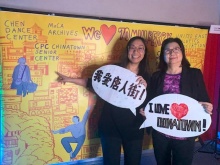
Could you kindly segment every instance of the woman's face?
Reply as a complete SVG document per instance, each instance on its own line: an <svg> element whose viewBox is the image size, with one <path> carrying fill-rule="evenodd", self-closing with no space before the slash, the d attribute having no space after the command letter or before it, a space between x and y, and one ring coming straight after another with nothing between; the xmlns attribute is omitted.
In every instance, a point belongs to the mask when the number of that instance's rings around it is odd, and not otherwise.
<svg viewBox="0 0 220 165"><path fill-rule="evenodd" d="M145 46L143 42L139 39L135 40L134 40L128 48L128 58L130 63L135 64L139 64L144 57L145 51Z"/></svg>
<svg viewBox="0 0 220 165"><path fill-rule="evenodd" d="M167 66L171 65L174 65L181 66L181 64L183 56L180 46L179 47L178 43L174 42L167 44L164 51L164 58L165 62L169 65Z"/></svg>

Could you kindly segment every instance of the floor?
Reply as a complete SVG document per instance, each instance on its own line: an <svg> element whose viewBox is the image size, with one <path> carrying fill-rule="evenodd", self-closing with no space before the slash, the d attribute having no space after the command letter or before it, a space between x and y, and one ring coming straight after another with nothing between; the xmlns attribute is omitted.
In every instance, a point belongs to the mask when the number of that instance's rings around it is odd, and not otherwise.
<svg viewBox="0 0 220 165"><path fill-rule="evenodd" d="M192 165L220 165L220 148L217 144L215 147L215 143L211 141L209 141L201 145L201 143L200 142L196 142L193 162ZM102 165L102 157L97 157L95 158L88 159L82 160L80 160L72 162L64 162L56 164L57 165L98 165ZM141 165L156 165L156 160L155 162L154 154L152 149L148 149L150 150L144 150L142 156ZM121 161L121 165L123 165L123 156L122 154Z"/></svg>
<svg viewBox="0 0 220 165"><path fill-rule="evenodd" d="M215 143L210 141L208 142L206 142L202 147L201 143L197 142L196 142L193 162L192 165L220 165L220 149L218 148L217 148L218 146L215 146ZM152 165L156 165L156 161L155 160L153 151L149 153L143 153L141 164L142 165L147 165L145 164ZM216 151L215 152L215 147L216 147Z"/></svg>
<svg viewBox="0 0 220 165"><path fill-rule="evenodd" d="M203 146L198 142L196 143L194 156L193 163L192 165L220 165L220 149L219 145L215 145L215 142L213 141L207 141Z"/></svg>

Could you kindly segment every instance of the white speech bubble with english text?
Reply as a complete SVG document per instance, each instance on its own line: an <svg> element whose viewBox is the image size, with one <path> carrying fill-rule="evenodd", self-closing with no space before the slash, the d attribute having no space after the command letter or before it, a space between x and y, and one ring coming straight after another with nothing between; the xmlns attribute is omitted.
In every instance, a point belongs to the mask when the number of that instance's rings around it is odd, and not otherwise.
<svg viewBox="0 0 220 165"><path fill-rule="evenodd" d="M211 116L205 110L201 104L196 100L184 95L178 94L165 94L157 97L153 99L149 102L145 108L146 119L140 128L152 126L156 130L167 135L178 137L192 137L200 135L207 131L211 124Z"/></svg>
<svg viewBox="0 0 220 165"><path fill-rule="evenodd" d="M145 86L141 84L138 84L137 80L137 76L132 72L126 69L116 65L107 65L99 68L93 73L92 80L92 84L93 88L95 91L101 98L109 103L118 107L124 108L128 108L129 109L136 115L136 110L135 108L139 106L143 103L145 99L147 94Z"/></svg>

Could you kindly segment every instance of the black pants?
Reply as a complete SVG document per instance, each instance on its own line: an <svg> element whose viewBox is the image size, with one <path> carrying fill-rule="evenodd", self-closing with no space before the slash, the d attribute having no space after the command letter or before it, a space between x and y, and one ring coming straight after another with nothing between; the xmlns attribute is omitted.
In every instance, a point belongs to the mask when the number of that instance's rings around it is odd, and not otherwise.
<svg viewBox="0 0 220 165"><path fill-rule="evenodd" d="M124 154L124 165L140 165L142 150L142 146L144 134L144 129L140 129L141 125L145 119L140 115L139 110L136 114L136 116L128 109L116 107L108 103L105 103L99 122L99 136L100 134L102 148L104 165L120 165L121 147L123 148Z"/></svg>
<svg viewBox="0 0 220 165"><path fill-rule="evenodd" d="M103 153L103 159L104 165L120 165L121 147L122 146L123 146L124 154L124 165L140 165L142 150L142 144L143 140L142 139L126 140L127 139L122 140L121 138L115 137L101 137L101 141Z"/></svg>
<svg viewBox="0 0 220 165"><path fill-rule="evenodd" d="M191 138L188 138L184 140L181 140L169 138L164 135L160 133L155 130L154 129L152 133L154 152L157 163L157 165L190 165L192 164L194 149L195 141L195 137Z"/></svg>

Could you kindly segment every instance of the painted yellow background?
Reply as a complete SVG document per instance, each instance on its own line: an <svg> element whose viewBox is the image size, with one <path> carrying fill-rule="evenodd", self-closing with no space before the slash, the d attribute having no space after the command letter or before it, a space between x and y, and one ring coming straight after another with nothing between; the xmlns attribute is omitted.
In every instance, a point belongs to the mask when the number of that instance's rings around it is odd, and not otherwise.
<svg viewBox="0 0 220 165"><path fill-rule="evenodd" d="M168 37L178 37L182 39L186 47L186 54L192 66L203 69L203 64L207 34L208 30L195 28L147 24L126 22L120 22L90 19L64 17L44 15L7 12L0 11L0 49L1 56L3 99L4 106L2 110L4 121L3 125L4 129L4 139L2 147L4 150L3 165L23 165L27 164L40 165L48 164L58 162L69 161L69 154L65 151L60 142L62 137L71 136L70 134L59 134L53 135L50 130L56 130L72 124L72 116L77 115L82 119L84 113L88 105L92 104L94 99L92 94L84 88L73 84L62 85L56 82L57 75L54 73L58 71L68 76L75 77L91 77L93 71L103 64L116 62L122 53L129 38L138 35L144 37L147 41L147 45L149 50L148 54L151 72L155 71L160 48L162 41ZM16 65L19 57L25 57L30 68L32 80L38 84L37 91L24 97L16 95L16 90L10 89L13 70ZM77 156L77 159L82 159L90 157L96 157L102 155L97 129L97 123L100 112L101 105L97 104L92 113L87 123L86 139L80 151ZM150 139L147 134L143 145L145 149L152 147ZM75 146L73 143L73 150Z"/></svg>

